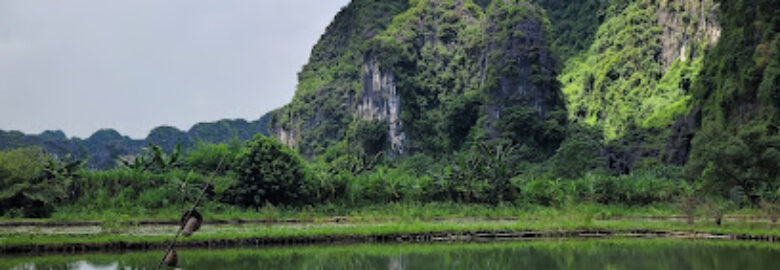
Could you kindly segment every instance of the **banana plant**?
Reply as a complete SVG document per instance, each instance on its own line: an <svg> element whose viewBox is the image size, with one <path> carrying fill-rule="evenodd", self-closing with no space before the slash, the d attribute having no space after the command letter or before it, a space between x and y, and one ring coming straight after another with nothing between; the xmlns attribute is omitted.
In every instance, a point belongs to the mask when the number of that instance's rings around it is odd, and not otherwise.
<svg viewBox="0 0 780 270"><path fill-rule="evenodd" d="M144 148L142 153L133 157L120 159L122 167L133 170L139 171L162 172L167 171L180 166L181 152L181 146L177 144L174 150L170 155L166 155L162 148L160 146L149 143L148 148Z"/></svg>
<svg viewBox="0 0 780 270"><path fill-rule="evenodd" d="M62 161L52 157L47 157L48 161L43 169L44 178L55 182L64 189L67 199L73 199L78 197L79 193L78 181L75 180L78 172L83 168L86 162L81 160L67 161L63 161L71 158L67 155Z"/></svg>
<svg viewBox="0 0 780 270"><path fill-rule="evenodd" d="M168 188L175 191L180 196L179 201L191 201L200 193L204 186L204 184L200 184L189 181L193 178L193 172L191 171L186 174L183 180L177 177L173 177L167 182Z"/></svg>

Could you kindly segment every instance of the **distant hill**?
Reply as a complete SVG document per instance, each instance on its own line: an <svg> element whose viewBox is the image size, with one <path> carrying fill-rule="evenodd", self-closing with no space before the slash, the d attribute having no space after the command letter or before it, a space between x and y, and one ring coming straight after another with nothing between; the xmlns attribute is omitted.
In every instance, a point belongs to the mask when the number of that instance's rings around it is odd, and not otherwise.
<svg viewBox="0 0 780 270"><path fill-rule="evenodd" d="M137 154L149 143L161 146L165 151L169 152L173 150L177 144L181 145L185 150L194 146L199 142L208 143L218 143L230 141L234 138L246 141L258 133L268 135L267 126L269 118L266 114L259 119L251 122L241 119L228 120L228 119L212 122L197 123L188 131L184 131L168 126L161 126L153 129L145 139L135 140L112 129L101 129L85 139L74 137L69 139L63 131L45 131L40 134L27 134L17 131L6 131L0 130L0 150L4 150L32 146L40 146L49 153L61 157L69 156L75 159L88 160L87 166L92 169L103 169L115 167L117 158L122 156Z"/></svg>

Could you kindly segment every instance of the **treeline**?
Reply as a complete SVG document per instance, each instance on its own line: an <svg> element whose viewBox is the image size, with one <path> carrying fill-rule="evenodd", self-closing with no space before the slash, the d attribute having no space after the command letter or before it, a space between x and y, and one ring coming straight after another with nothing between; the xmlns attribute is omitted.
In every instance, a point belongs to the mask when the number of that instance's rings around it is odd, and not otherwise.
<svg viewBox="0 0 780 270"><path fill-rule="evenodd" d="M121 160L120 168L104 171L83 170L81 161L64 162L47 155L39 148L24 148L0 153L0 215L7 217L46 217L61 209L94 212L149 214L162 209L181 209L193 201L205 184L209 184L206 203L214 207L240 207L248 210L271 206L291 208L326 205L344 208L402 202L416 203L443 202L494 205L539 205L557 207L581 203L640 206L660 203L687 209L705 206L721 213L731 208L746 207L760 207L776 213L779 201L780 190L771 180L759 188L736 185L685 180L682 168L671 166L649 166L626 175L614 174L600 166L602 162L589 156L595 146L588 141L566 141L551 160L543 163L524 162L524 152L515 146L497 143L476 145L467 151L446 157L436 157L420 154L397 160L379 154L369 155L359 152L332 160L305 161L296 153L274 139L258 135L251 141L200 145L185 154L175 150L167 155L159 146L151 145L142 154Z"/></svg>
<svg viewBox="0 0 780 270"><path fill-rule="evenodd" d="M139 154L144 146L149 143L157 145L169 152L178 145L184 149L191 149L200 142L213 143L227 142L234 138L241 140L249 140L257 133L268 135L267 124L270 116L265 115L257 120L251 121L240 119L229 120L225 119L214 122L204 122L198 123L188 130L182 130L169 126L160 126L152 129L145 139L133 139L112 129L102 129L83 139L75 137L69 138L61 131L45 131L40 134L27 134L17 131L6 131L0 130L0 151L26 147L38 146L44 149L49 154L60 157L70 157L86 161L86 168L101 170L116 168L116 158L123 156Z"/></svg>

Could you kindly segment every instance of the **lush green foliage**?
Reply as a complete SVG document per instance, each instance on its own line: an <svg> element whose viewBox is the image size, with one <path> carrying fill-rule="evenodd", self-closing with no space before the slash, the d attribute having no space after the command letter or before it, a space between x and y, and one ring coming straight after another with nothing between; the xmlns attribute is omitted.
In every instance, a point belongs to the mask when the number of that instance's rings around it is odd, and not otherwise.
<svg viewBox="0 0 780 270"><path fill-rule="evenodd" d="M297 154L274 139L259 135L248 143L246 149L239 154L235 167L238 179L237 184L229 189L227 202L249 207L258 208L267 204L301 204L307 201L307 188L304 184L307 179L306 171L301 159Z"/></svg>
<svg viewBox="0 0 780 270"><path fill-rule="evenodd" d="M767 125L752 123L740 128L736 135L731 135L720 130L716 130L711 126L705 126L697 135L693 142L698 148L702 143L707 145L706 152L696 148L693 158L686 168L689 175L693 176L705 183L710 191L724 196L738 192L755 204L762 199L776 200L778 195L776 191L780 191L780 140L780 136L767 134Z"/></svg>
<svg viewBox="0 0 780 270"><path fill-rule="evenodd" d="M606 163L603 156L604 149L603 140L600 130L585 125L575 124L571 124L565 138L550 161L554 175L565 178L577 178L590 171L604 167Z"/></svg>
<svg viewBox="0 0 780 270"><path fill-rule="evenodd" d="M0 150L5 150L33 146L38 146L44 149L49 154L60 157L69 156L76 159L87 161L86 167L93 169L110 169L122 164L117 162L117 158L137 155L142 153L145 145L152 144L158 146L165 152L173 152L177 146L186 151L201 143L221 143L236 140L242 141L251 139L257 133L268 135L268 129L267 124L270 119L270 115L265 115L259 119L249 122L242 119L230 120L222 120L210 123L198 123L188 131L182 131L174 127L162 126L152 129L146 139L138 140L124 136L112 129L99 130L87 139L69 138L61 131L46 131L38 135L28 135L15 131L8 132L0 130Z"/></svg>
<svg viewBox="0 0 780 270"><path fill-rule="evenodd" d="M203 174L216 173L224 174L234 171L238 161L238 157L245 147L244 143L237 140L232 140L228 143L212 144L200 143L192 150L186 153L184 159L184 165L189 168Z"/></svg>
<svg viewBox="0 0 780 270"><path fill-rule="evenodd" d="M693 139L691 156L686 170L689 177L703 180L716 193L727 194L736 189L748 196L753 203L767 197L771 201L776 201L780 187L780 132L780 65L780 39L776 1L759 0L755 1L720 1L722 30L720 41L704 59L704 65L692 90L695 105L701 116L700 130Z"/></svg>
<svg viewBox="0 0 780 270"><path fill-rule="evenodd" d="M620 8L621 2L628 2L626 1L592 0L581 0L577 1L563 0L535 0L544 8L551 23L553 41L552 46L556 51L559 58L565 61L574 56L578 55L589 48L593 42L596 32L605 19L613 14L607 14L611 4L610 13Z"/></svg>
<svg viewBox="0 0 780 270"><path fill-rule="evenodd" d="M568 59L564 70L560 77L567 100L570 117L588 124L600 126L608 140L616 139L624 135L632 126L643 127L665 127L681 116L686 115L690 109L686 97L702 63L700 56L706 47L706 41L694 35L681 58L673 63L667 63L659 56L664 52L666 43L672 43L681 37L661 37L665 30L658 22L659 13L667 9L651 0L634 1L622 10L619 4L612 4L604 19L588 49ZM697 27L697 21L686 21L692 27ZM701 8L708 12L708 7ZM576 46L569 51L576 51Z"/></svg>
<svg viewBox="0 0 780 270"><path fill-rule="evenodd" d="M107 171L83 171L74 175L76 163L60 163L36 150L26 149L0 153L0 213L9 216L46 216L55 204L64 211L108 211L147 215L159 208L177 212L208 181L206 176L220 168L203 206L216 211L243 208L258 210L316 207L346 209L389 203L484 204L494 207L543 205L561 207L582 203L632 206L675 201L685 214L703 206L715 217L734 207L761 207L775 217L780 203L780 140L778 120L780 116L780 39L772 0L699 1L677 0L490 1L420 0L355 0L339 13L313 50L310 61L299 74L299 83L293 103L271 114L273 134L297 149L290 149L274 139L259 136L245 145L242 141L265 128L269 116L255 122L231 121L195 125L188 133L169 127L156 128L145 141L131 140L112 130L102 130L86 140L68 140L62 133L48 132L34 138L13 132L0 132L0 149L44 143L51 154L79 152L73 157L90 160L95 167L112 166L118 156L138 155L123 168ZM403 155L387 153L392 136L387 119L370 120L355 113L366 86L376 78L364 78L368 64L376 64L382 75L391 74L401 102L400 119L408 140ZM145 153L138 149L147 142L153 143ZM672 166L672 152L681 153Z"/></svg>
<svg viewBox="0 0 780 270"><path fill-rule="evenodd" d="M358 142L361 152L367 155L375 155L385 150L387 147L388 137L387 139L388 127L385 121L377 120L371 121L359 121L356 123L352 137L354 141Z"/></svg>
<svg viewBox="0 0 780 270"><path fill-rule="evenodd" d="M22 148L5 152L0 152L0 214L9 216L42 217L48 216L53 209L54 204L61 202L69 198L69 193L75 172L81 166L81 162L60 163L51 157L44 154L40 148Z"/></svg>
<svg viewBox="0 0 780 270"><path fill-rule="evenodd" d="M312 58L300 75L299 86L292 104L275 113L273 125L290 145L295 146L306 158L324 154L329 161L352 152L344 141L353 142L349 127L365 125L353 112L364 88L371 82L361 71L373 64L379 65L381 74L391 74L401 102L400 117L406 137L404 148L406 153L449 154L481 141L499 138L549 153L553 152L562 139L562 126L566 126L562 98L555 79L557 69L547 44L548 27L541 9L526 2L482 1L478 5L471 1L437 1L423 0L401 5L398 0L392 4L381 1L354 1L338 15L312 52ZM517 117L523 118L523 123L500 128L505 123L514 123ZM368 14L374 15L371 23L361 24ZM376 142L378 149L387 150L389 145ZM525 126L535 129L521 131ZM381 140L381 136L369 140Z"/></svg>
<svg viewBox="0 0 780 270"><path fill-rule="evenodd" d="M181 155L181 148L178 144L170 155L165 154L161 147L150 143L148 148L142 149L145 151L140 154L130 158L120 159L124 167L134 170L141 171L151 171L156 172L167 171L180 166L179 162Z"/></svg>

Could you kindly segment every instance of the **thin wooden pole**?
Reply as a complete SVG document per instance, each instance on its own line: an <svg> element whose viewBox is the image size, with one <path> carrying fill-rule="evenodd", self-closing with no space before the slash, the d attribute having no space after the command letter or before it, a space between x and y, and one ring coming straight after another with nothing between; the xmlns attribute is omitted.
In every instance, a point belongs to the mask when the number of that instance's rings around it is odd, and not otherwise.
<svg viewBox="0 0 780 270"><path fill-rule="evenodd" d="M209 179L202 189L200 194L193 205L187 213L186 212L184 218L185 224L187 222L204 196L208 187L212 184L211 183L218 172L221 170L225 157L223 156L220 160L216 169L211 175ZM172 241L169 244L162 258L159 262L156 268L160 269L166 258L171 251L175 245L185 226L180 226L180 227Z"/></svg>

